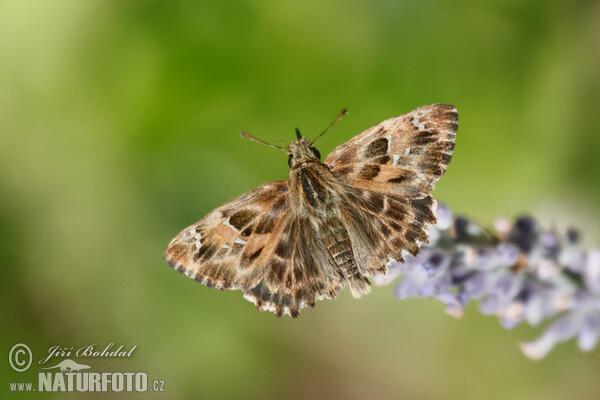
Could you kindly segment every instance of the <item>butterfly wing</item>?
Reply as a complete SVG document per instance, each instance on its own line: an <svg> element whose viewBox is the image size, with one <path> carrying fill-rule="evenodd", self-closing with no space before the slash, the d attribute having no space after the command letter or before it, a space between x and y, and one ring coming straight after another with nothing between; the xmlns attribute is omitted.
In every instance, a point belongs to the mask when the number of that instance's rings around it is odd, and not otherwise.
<svg viewBox="0 0 600 400"><path fill-rule="evenodd" d="M185 229L172 240L164 255L171 267L205 285L223 290L243 290L245 298L253 302L259 309L273 311L279 316L286 313L295 318L304 306L314 306L315 301L324 298L334 298L343 284L343 278L338 272L310 222L290 213L288 185L286 181L277 181L262 185L215 210L197 223Z"/></svg>
<svg viewBox="0 0 600 400"><path fill-rule="evenodd" d="M341 207L347 229L352 235L351 239L361 274L370 276L387 271L385 265L389 259L403 260L403 253L414 255L418 253L420 244L428 241L428 228L436 222L435 212L436 202L430 195L435 183L445 171L454 149L458 118L457 110L452 105L436 104L421 107L407 114L387 120L365 131L334 150L327 158L325 163L336 178L347 185L347 200Z"/></svg>
<svg viewBox="0 0 600 400"><path fill-rule="evenodd" d="M434 184L445 171L454 149L458 118L457 112L454 106L445 104L436 104L418 108L411 112L398 117L386 120L339 146L327 157L325 163L337 178L352 185L371 190L396 193L413 198L421 198L427 196L433 190Z"/></svg>
<svg viewBox="0 0 600 400"><path fill-rule="evenodd" d="M387 270L386 264L392 259L403 262L403 257L407 253L416 257L421 243L427 243L429 226L436 222L435 212L436 203L432 196L426 196L420 199L406 197L393 193L384 193L367 189L355 188L347 193L347 200L341 207L343 221L349 234L360 274L367 276L373 276L379 274L385 274Z"/></svg>
<svg viewBox="0 0 600 400"><path fill-rule="evenodd" d="M250 290L245 291L244 297L255 303L257 307L275 312L279 317L282 313L297 317L300 310L306 306L313 307L316 301L326 298L334 299L344 284L344 278L316 231L309 218L300 216L296 217L290 213L285 216L283 228L276 239L276 246L268 261L266 270L258 284Z"/></svg>

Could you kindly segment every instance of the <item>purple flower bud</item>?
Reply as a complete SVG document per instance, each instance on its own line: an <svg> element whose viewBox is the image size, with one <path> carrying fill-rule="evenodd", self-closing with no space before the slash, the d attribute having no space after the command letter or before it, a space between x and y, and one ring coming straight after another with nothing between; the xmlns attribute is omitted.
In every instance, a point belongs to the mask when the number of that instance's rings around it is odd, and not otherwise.
<svg viewBox="0 0 600 400"><path fill-rule="evenodd" d="M558 245L558 240L553 234L547 233L540 235L540 244L544 247L549 249L553 249L557 247Z"/></svg>
<svg viewBox="0 0 600 400"><path fill-rule="evenodd" d="M567 340L573 337L577 334L579 327L579 322L576 316L569 314L560 318L551 324L549 328L545 331L543 335L536 340L528 342L521 343L521 348L528 357L535 360L543 358L554 346L556 344Z"/></svg>
<svg viewBox="0 0 600 400"><path fill-rule="evenodd" d="M443 203L438 203L436 212L438 221L436 227L441 230L447 230L451 227L453 220L452 213L448 207Z"/></svg>
<svg viewBox="0 0 600 400"><path fill-rule="evenodd" d="M513 243L519 247L521 251L525 253L529 253L532 249L535 242L536 236L536 225L532 218L528 217L520 217L516 222L512 230L509 235L509 241Z"/></svg>
<svg viewBox="0 0 600 400"><path fill-rule="evenodd" d="M448 266L450 262L450 258L441 252L435 252L423 263L423 267L430 278L434 276L440 272L440 270L444 271L447 266Z"/></svg>
<svg viewBox="0 0 600 400"><path fill-rule="evenodd" d="M489 294L482 299L479 303L479 308L480 312L484 315L490 315L495 314L500 307L501 303L500 299L496 296L492 294Z"/></svg>
<svg viewBox="0 0 600 400"><path fill-rule="evenodd" d="M437 299L445 303L446 307L446 313L456 318L461 318L463 314L464 307L468 301L468 296L465 292L461 292L457 294L445 293L441 295L437 296Z"/></svg>
<svg viewBox="0 0 600 400"><path fill-rule="evenodd" d="M421 289L422 282L413 275L407 275L397 284L394 290L394 294L397 298L402 299L413 297L419 297L419 293Z"/></svg>
<svg viewBox="0 0 600 400"><path fill-rule="evenodd" d="M499 259L500 266L508 267L512 266L517 263L519 256L519 249L515 245L508 243L500 243L496 248Z"/></svg>
<svg viewBox="0 0 600 400"><path fill-rule="evenodd" d="M576 230L571 228L567 230L566 237L569 244L575 244L579 243L579 232Z"/></svg>
<svg viewBox="0 0 600 400"><path fill-rule="evenodd" d="M558 313L558 303L562 303L548 291L546 287L540 285L534 282L527 282L525 287L522 288L517 298L521 300L524 306L523 313L524 318L527 323L533 326L537 326L539 324L545 319ZM564 311L564 306L560 308Z"/></svg>
<svg viewBox="0 0 600 400"><path fill-rule="evenodd" d="M561 273L562 268L558 265L551 259L542 258L538 259L535 265L537 277L541 280L547 280Z"/></svg>
<svg viewBox="0 0 600 400"><path fill-rule="evenodd" d="M468 293L471 298L478 299L488 293L492 291L492 284L491 279L484 273L476 273L469 279L463 283L463 287L466 293Z"/></svg>
<svg viewBox="0 0 600 400"><path fill-rule="evenodd" d="M524 316L523 311L524 311L524 307L522 302L517 300L512 302L507 306L502 309L499 314L500 318L500 322L502 326L506 329L512 329L520 324L523 320Z"/></svg>
<svg viewBox="0 0 600 400"><path fill-rule="evenodd" d="M526 235L530 235L534 234L536 229L536 225L534 221L531 217L527 216L525 216L518 219L517 220L515 224L515 231L520 233L521 234Z"/></svg>
<svg viewBox="0 0 600 400"><path fill-rule="evenodd" d="M480 248L476 253L476 257L473 264L474 268L484 271L488 271L493 269L498 266L498 255L496 250L488 247Z"/></svg>
<svg viewBox="0 0 600 400"><path fill-rule="evenodd" d="M468 225L471 223L465 218L460 216L455 219L454 224L454 228L456 236L456 242L468 242L469 240Z"/></svg>

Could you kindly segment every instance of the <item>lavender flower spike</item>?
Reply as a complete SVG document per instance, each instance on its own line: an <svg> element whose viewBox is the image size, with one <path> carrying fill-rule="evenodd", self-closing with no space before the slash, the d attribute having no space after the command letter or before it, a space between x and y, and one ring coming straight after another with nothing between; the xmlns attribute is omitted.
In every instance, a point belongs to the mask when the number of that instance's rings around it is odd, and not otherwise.
<svg viewBox="0 0 600 400"><path fill-rule="evenodd" d="M379 285L387 284L399 276L404 276L395 287L394 294L401 299L412 297L438 299L446 305L446 313L459 318L469 300L479 300L479 311L487 315L496 315L507 330L525 322L535 327L545 320L554 320L537 340L521 343L521 348L528 358L541 359L557 344L575 338L581 351L591 351L598 343L600 336L600 249L585 251L580 246L578 233L572 229L563 234L542 230L531 217L522 217L513 222L498 219L494 232L487 231L464 217L453 217L451 212L444 204L438 204L438 223L430 229L430 242L422 247L417 257L408 256L404 263L390 262L388 275L375 277L374 282Z"/></svg>

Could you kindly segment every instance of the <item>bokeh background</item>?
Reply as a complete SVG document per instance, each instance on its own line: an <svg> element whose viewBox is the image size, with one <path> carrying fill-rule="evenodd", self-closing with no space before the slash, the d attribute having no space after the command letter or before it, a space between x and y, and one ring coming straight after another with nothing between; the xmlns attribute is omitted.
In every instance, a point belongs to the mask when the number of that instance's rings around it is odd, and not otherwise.
<svg viewBox="0 0 600 400"><path fill-rule="evenodd" d="M345 106L351 113L318 143L322 155L375 123L425 104L442 102L456 104L461 118L454 160L434 194L453 209L490 226L496 217L532 213L546 226L579 226L588 245L600 245L600 116L600 2L583 0L411 1L238 1L0 0L0 232L3 359L14 343L28 343L37 362L51 346L81 347L88 344L137 346L133 358L88 360L96 371L147 371L151 379L165 379L165 397L215 399L399 398L408 399L593 399L600 395L600 350L582 355L573 343L561 345L540 363L524 358L517 343L537 336L541 330L524 327L505 332L494 317L484 317L471 305L461 321L445 315L441 302L394 299L391 287L380 287L361 300L353 300L346 289L336 301L323 301L296 320L259 312L237 292L210 290L168 268L161 255L173 236L217 206L269 180L287 178L287 157L279 151L239 138L241 130L273 143L290 142L295 126L310 138L322 130ZM2 363L2 398L9 398L8 382L37 381L36 367L20 375ZM61 398L65 395L33 393L18 398ZM157 397L158 393L144 393L137 397ZM106 398L107 393L80 396Z"/></svg>

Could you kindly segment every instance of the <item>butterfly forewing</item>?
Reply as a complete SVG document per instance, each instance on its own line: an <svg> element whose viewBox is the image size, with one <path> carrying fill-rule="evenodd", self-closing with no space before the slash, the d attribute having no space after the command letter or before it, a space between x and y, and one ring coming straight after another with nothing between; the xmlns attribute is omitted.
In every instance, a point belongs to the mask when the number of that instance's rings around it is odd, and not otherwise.
<svg viewBox="0 0 600 400"><path fill-rule="evenodd" d="M439 104L419 108L410 113L384 121L335 149L322 164L318 159L318 153L305 137L287 147L291 168L289 181L278 181L265 184L216 209L197 223L183 230L168 246L164 256L172 267L201 283L224 290L238 289L260 309L297 317L301 309L323 298L334 298L347 281L354 296L359 297L370 290L368 277L387 272L386 265L391 259L402 260L404 253L416 255L422 242L426 242L428 227L435 222L435 201L430 195L434 184L445 171L453 150L458 117L454 106Z"/></svg>
<svg viewBox="0 0 600 400"><path fill-rule="evenodd" d="M433 185L445 171L453 153L458 120L458 114L453 105L437 104L419 108L407 114L381 122L336 148L326 159L325 164L329 166L334 176L353 185L379 191L393 191L408 197L422 197L428 195L433 189Z"/></svg>
<svg viewBox="0 0 600 400"><path fill-rule="evenodd" d="M263 185L216 209L199 222L183 230L170 244L164 256L173 268L203 284L225 290L239 289L244 291L244 295L261 309L272 311L279 315L286 314L296 317L304 306L314 306L315 301L324 298L334 298L343 285L343 278L335 269L335 265L331 262L310 221L298 217L290 212L287 182L277 181Z"/></svg>
<svg viewBox="0 0 600 400"><path fill-rule="evenodd" d="M245 194L213 211L197 223L185 229L172 240L165 253L165 257L171 266L201 283L221 289L243 289L257 284L263 269L264 260L273 249L274 244L271 238L283 229L283 219L286 215L287 193L287 184L283 180L265 184L254 190Z"/></svg>

